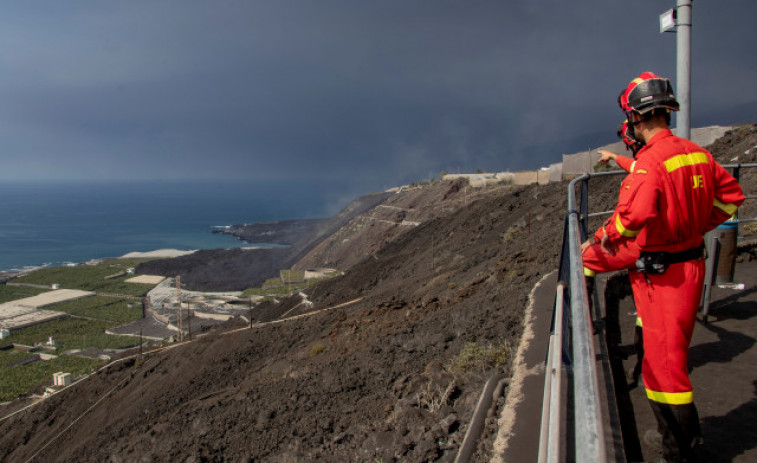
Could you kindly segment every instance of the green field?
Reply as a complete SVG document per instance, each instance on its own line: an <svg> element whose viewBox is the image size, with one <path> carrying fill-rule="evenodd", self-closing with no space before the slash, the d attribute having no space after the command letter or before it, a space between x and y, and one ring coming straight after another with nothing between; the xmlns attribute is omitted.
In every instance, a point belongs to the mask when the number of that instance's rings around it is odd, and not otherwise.
<svg viewBox="0 0 757 463"><path fill-rule="evenodd" d="M56 352L73 349L84 349L90 347L101 349L120 349L138 346L139 337L107 335L104 330L120 325L121 323L73 318L67 318L52 321L12 331L10 337L4 340L17 344L32 346L46 343L51 336L55 342Z"/></svg>
<svg viewBox="0 0 757 463"><path fill-rule="evenodd" d="M333 276L322 277L309 279L304 282L290 283L281 278L271 278L265 281L261 287L257 288L249 288L243 291L241 297L262 296L264 301L271 299L290 295L294 293L311 287L319 282L332 278ZM304 277L301 273L295 274L295 271L290 271L282 270L284 277L297 275L299 279Z"/></svg>
<svg viewBox="0 0 757 463"><path fill-rule="evenodd" d="M73 315L104 321L122 324L128 323L142 318L142 308L140 302L135 306L129 306L135 303L127 299L97 296L91 296L78 299L57 304L46 308L53 310L67 313Z"/></svg>
<svg viewBox="0 0 757 463"><path fill-rule="evenodd" d="M83 264L72 267L55 267L40 269L11 281L19 283L46 285L58 284L63 289L75 289L98 292L120 294L135 296L142 296L154 286L152 285L128 283L124 281L134 275L125 275L109 279L105 278L125 271L151 259L106 259L95 265Z"/></svg>
<svg viewBox="0 0 757 463"><path fill-rule="evenodd" d="M46 361L39 361L25 365L13 367L7 367L8 364L16 362L32 355L25 352L12 350L8 351L0 351L0 402L12 400L27 393L31 388L42 381L49 381L52 385L52 374L61 371L70 373L75 377L92 371L106 362L102 361L69 356L60 356L54 359Z"/></svg>
<svg viewBox="0 0 757 463"><path fill-rule="evenodd" d="M44 289L24 287L7 286L3 284L4 285L0 285L0 303L4 303L37 295L49 291L49 289Z"/></svg>
<svg viewBox="0 0 757 463"><path fill-rule="evenodd" d="M121 349L139 346L139 337L107 335L105 330L142 318L142 307L138 299L122 297L91 296L47 306L46 309L68 313L73 316L11 331L9 337L0 341L0 346L15 344L33 346L46 343L51 336L55 342L55 355L67 350L93 348L104 349ZM40 269L18 278L11 282L50 286L57 283L61 289L76 289L94 292L142 297L155 285L136 284L124 282L133 275L114 276L151 259L107 259L95 265L84 264L72 267L57 267ZM105 362L61 354L55 359L11 367L7 366L32 355L18 350L0 350L0 401L10 400L28 392L31 387L43 381L51 383L53 373L60 371L68 372L75 376L87 373ZM0 304L50 291L45 289L0 285Z"/></svg>

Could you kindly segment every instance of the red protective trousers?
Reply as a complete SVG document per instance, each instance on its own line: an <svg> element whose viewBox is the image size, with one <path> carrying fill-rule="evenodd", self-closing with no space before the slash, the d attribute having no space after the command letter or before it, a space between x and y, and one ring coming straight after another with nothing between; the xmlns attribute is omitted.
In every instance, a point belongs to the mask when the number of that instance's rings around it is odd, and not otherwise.
<svg viewBox="0 0 757 463"><path fill-rule="evenodd" d="M644 274L634 270L629 273L637 311L644 325L644 357L642 365L642 375L648 398L652 401L674 405L686 404L693 402L693 393L687 370L688 349L693 331L700 300L705 270L704 260L700 259L670 265L664 274Z"/></svg>

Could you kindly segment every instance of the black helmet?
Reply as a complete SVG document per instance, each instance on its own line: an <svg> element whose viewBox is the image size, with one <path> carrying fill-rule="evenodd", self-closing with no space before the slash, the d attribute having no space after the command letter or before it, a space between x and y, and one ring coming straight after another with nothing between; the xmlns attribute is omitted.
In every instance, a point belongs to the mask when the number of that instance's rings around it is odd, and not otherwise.
<svg viewBox="0 0 757 463"><path fill-rule="evenodd" d="M619 97L619 103L623 111L629 116L629 120L633 120L630 113L635 113L642 115L657 108L663 108L669 111L679 111L679 104L675 97L672 87L669 80L658 76L650 72L644 72L630 83L625 90Z"/></svg>

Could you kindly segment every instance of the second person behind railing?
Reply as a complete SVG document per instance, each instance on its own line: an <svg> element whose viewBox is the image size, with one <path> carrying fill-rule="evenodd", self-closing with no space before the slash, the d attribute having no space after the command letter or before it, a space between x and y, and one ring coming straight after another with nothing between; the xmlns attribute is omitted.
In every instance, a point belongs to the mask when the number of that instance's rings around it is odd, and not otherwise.
<svg viewBox="0 0 757 463"><path fill-rule="evenodd" d="M602 237L604 227L600 227L593 236L583 243L581 248L587 287L590 295L593 291L595 274L635 268L635 264L639 257L640 251L635 239L628 240L620 244L616 253L611 255L602 251L599 242ZM616 162L619 167L630 174L634 169L636 156L639 150L643 147L643 143L636 139L631 132L631 127L626 119L619 127L617 133L626 147L633 154L633 159L605 150L598 150L600 163L607 163L611 160ZM635 365L630 372L629 377L632 386L637 386L641 372L641 364L643 357L643 341L642 322L637 313L633 343L637 361ZM606 310L606 320L608 331L608 347L612 350L618 350L621 341L617 307L612 310ZM615 220L615 213L605 221L605 225ZM622 283L624 296L627 285ZM615 294L614 300L618 301L619 294Z"/></svg>

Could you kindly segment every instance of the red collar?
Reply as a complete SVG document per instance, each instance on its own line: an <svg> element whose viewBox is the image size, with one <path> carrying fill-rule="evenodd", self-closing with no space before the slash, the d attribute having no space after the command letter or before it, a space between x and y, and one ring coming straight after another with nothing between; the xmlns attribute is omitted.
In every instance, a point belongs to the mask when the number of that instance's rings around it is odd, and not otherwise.
<svg viewBox="0 0 757 463"><path fill-rule="evenodd" d="M646 144L646 146L650 146L657 142L663 139L674 135L670 129L663 129L652 137Z"/></svg>
<svg viewBox="0 0 757 463"><path fill-rule="evenodd" d="M643 147L639 150L634 158L637 160L641 159L641 156L655 143L666 138L674 135L670 129L663 129L652 137Z"/></svg>

